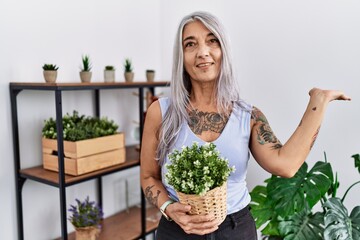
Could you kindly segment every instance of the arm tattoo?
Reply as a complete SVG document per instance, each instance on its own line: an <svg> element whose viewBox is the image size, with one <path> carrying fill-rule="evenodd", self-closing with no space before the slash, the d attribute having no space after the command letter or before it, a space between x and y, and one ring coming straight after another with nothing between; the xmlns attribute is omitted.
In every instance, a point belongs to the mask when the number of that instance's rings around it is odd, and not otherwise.
<svg viewBox="0 0 360 240"><path fill-rule="evenodd" d="M196 134L200 135L202 132L207 131L211 131L217 133L221 133L223 130L229 118L229 116L223 116L218 113L214 112L207 112L199 111L196 109L189 112L189 123L188 123L192 131Z"/></svg>
<svg viewBox="0 0 360 240"><path fill-rule="evenodd" d="M320 130L320 126L319 126L316 132L312 138L312 143L311 141L310 150L311 150L317 138L318 134Z"/></svg>
<svg viewBox="0 0 360 240"><path fill-rule="evenodd" d="M157 207L158 205L158 198L161 192L160 190L157 190L157 192L156 196L153 196L153 192L151 190L154 186L153 184L152 186L148 186L144 191L145 196L148 201L152 204Z"/></svg>
<svg viewBox="0 0 360 240"><path fill-rule="evenodd" d="M264 145L270 142L272 150L273 149L278 149L282 147L281 143L274 134L267 120L263 114L256 108L253 109L252 119L253 119L259 124L259 128L257 130L257 140L259 144Z"/></svg>

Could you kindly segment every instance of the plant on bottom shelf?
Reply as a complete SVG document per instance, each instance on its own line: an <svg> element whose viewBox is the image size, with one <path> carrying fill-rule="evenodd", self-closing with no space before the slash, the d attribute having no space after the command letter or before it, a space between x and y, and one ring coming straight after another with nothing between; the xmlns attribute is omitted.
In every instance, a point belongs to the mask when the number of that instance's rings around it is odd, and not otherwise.
<svg viewBox="0 0 360 240"><path fill-rule="evenodd" d="M63 117L62 121L63 125L63 136L64 140L71 141L76 141L94 138L116 134L117 133L118 125L115 124L113 120L109 120L105 117L101 118L91 117L86 117L83 115L79 115L78 111L73 111L72 115L67 114ZM52 118L48 118L45 122L44 126L42 130L42 136L46 138L53 139L57 139L57 134L56 121Z"/></svg>
<svg viewBox="0 0 360 240"><path fill-rule="evenodd" d="M85 200L81 201L78 199L75 200L77 204L75 205L70 205L70 207L68 210L71 214L69 218L70 222L72 223L75 228L94 226L100 227L101 220L103 219L103 212L101 208L94 201L90 201L88 195Z"/></svg>
<svg viewBox="0 0 360 240"><path fill-rule="evenodd" d="M68 210L71 214L69 220L75 228L76 232L75 233L77 240L93 240L97 239L98 235L100 234L101 228L101 222L103 218L103 212L101 208L94 201L90 201L88 196L83 202L76 198L76 205L70 205L70 208Z"/></svg>
<svg viewBox="0 0 360 240"><path fill-rule="evenodd" d="M293 178L284 178L273 176L265 181L265 186L257 186L252 190L250 194L252 198L251 207L251 212L255 219L257 228L262 228L261 232L265 239L304 240L329 239L342 239L351 240L360 239L360 206L356 206L349 215L347 209L343 203L347 194L351 188L360 183L360 181L356 182L349 187L341 199L337 197L337 190L339 186L339 182L336 173L334 178L333 170L325 155L325 162L317 161L309 172L306 161ZM353 155L355 166L360 174L360 159L359 154ZM317 212L313 211L313 207L319 202L323 210Z"/></svg>

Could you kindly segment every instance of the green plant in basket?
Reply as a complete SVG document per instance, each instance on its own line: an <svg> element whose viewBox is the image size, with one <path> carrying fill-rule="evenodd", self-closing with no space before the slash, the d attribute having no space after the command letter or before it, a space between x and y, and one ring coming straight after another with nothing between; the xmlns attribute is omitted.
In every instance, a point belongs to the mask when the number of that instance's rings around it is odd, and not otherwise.
<svg viewBox="0 0 360 240"><path fill-rule="evenodd" d="M166 179L169 184L173 186L176 191L187 194L203 195L207 192L224 184L231 172L235 172L235 167L229 167L228 160L220 156L220 152L216 149L216 145L212 143L207 143L201 146L195 141L192 146L184 146L181 151L175 150L168 156L172 164L167 164L168 171L166 175Z"/></svg>
<svg viewBox="0 0 360 240"><path fill-rule="evenodd" d="M76 141L94 138L116 134L117 133L118 125L115 124L113 120L109 120L105 117L101 118L91 117L86 117L83 115L79 115L78 111L74 111L72 115L67 114L63 117L62 121L63 125L63 136L64 140L71 141ZM46 138L53 139L57 139L56 121L52 118L47 119L49 120L45 120L45 124L42 130L42 136Z"/></svg>

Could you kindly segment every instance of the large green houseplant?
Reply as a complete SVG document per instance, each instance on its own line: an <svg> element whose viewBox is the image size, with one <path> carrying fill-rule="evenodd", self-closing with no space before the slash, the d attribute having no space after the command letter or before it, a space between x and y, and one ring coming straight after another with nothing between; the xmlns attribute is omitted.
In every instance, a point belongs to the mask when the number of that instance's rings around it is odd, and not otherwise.
<svg viewBox="0 0 360 240"><path fill-rule="evenodd" d="M339 182L337 178L337 174L334 175L331 165L327 160L325 154L325 162L317 161L309 172L307 163L303 164L294 177L290 178L284 178L273 176L265 181L265 186L256 186L250 193L252 198L251 207L251 212L255 219L257 228L260 229L264 239L274 240L277 239L291 240L342 239L351 240L360 239L360 206L356 206L349 216L347 209L343 203L346 196L351 188L360 183L360 181L356 182L349 187L341 199L337 197L337 190L339 186ZM358 153L351 157L354 158L355 166L360 174L360 158ZM315 211L314 205L321 204L322 211Z"/></svg>

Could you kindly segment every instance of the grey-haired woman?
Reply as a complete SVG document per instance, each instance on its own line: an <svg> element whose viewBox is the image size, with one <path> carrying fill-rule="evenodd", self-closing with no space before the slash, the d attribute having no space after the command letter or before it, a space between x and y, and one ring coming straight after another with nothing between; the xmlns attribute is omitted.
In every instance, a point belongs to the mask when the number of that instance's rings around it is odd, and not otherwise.
<svg viewBox="0 0 360 240"><path fill-rule="evenodd" d="M178 29L174 47L174 54L171 84L171 98L161 98L148 108L144 128L141 155L141 183L147 200L160 209L164 215L161 219L156 233L157 239L257 239L255 224L248 208L250 197L246 184L247 165L250 152L261 167L272 174L284 177L290 177L294 175L306 159L317 136L328 103L334 100L351 100L343 92L335 90L322 90L315 87L309 91L310 99L306 110L299 125L287 142L283 144L277 139L263 113L257 108L245 102L240 98L238 84L234 77L228 41L223 27L216 17L206 12L195 12L183 18ZM174 190L165 180L167 156L173 149L179 149L184 145L191 145L194 140L202 144L210 142L216 143L217 148L229 161L230 165L236 167L236 172L230 175L227 184L227 206L228 216L219 226L212 215L189 215L190 206L177 203L178 198Z"/></svg>

